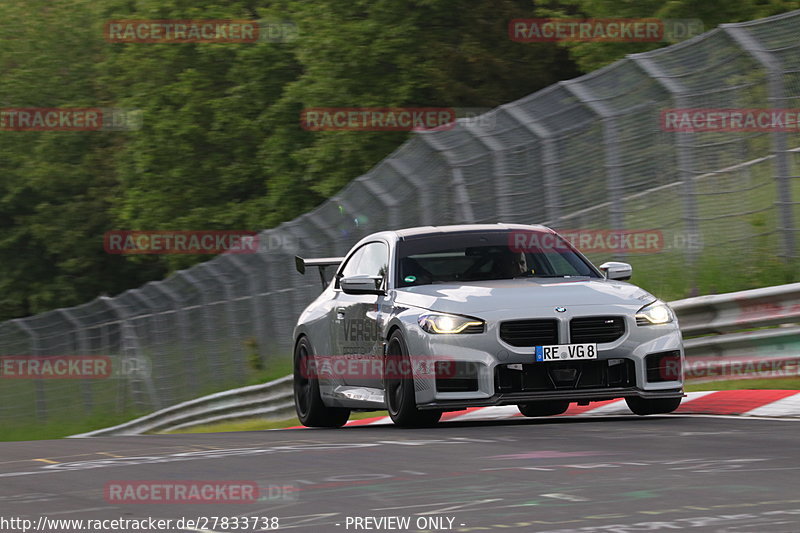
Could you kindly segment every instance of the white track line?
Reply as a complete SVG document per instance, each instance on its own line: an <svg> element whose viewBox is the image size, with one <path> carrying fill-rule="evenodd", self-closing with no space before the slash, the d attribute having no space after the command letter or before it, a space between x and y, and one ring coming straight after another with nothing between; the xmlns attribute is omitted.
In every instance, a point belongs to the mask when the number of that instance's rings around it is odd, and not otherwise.
<svg viewBox="0 0 800 533"><path fill-rule="evenodd" d="M374 421L373 421L368 424L353 424L349 423L345 425L349 426L363 426L382 425L391 423L391 419L389 416L385 416L379 418Z"/></svg>
<svg viewBox="0 0 800 533"><path fill-rule="evenodd" d="M768 404L737 416L783 417L790 416L800 417L800 393ZM446 422L456 422L486 420L497 420L515 418L521 416L516 405L484 407L452 418ZM619 399L614 401L591 409L575 415L565 415L578 417L632 415L632 413L623 399ZM719 391L698 391L696 392L689 392L682 402L683 405ZM384 425L392 423L390 417L382 417L367 425Z"/></svg>
<svg viewBox="0 0 800 533"><path fill-rule="evenodd" d="M686 393L687 397L683 398L682 405L698 399L711 394L714 394L720 391L698 391L694 392L690 392Z"/></svg>
<svg viewBox="0 0 800 533"><path fill-rule="evenodd" d="M602 416L625 415L633 414L627 406L623 398L612 402L583 412L576 416ZM699 391L687 393L687 397L683 398L682 405L710 394L712 394L717 391Z"/></svg>
<svg viewBox="0 0 800 533"><path fill-rule="evenodd" d="M566 416L583 416L608 415L631 414L632 413L623 399L619 399L606 404L595 407L576 415L571 415L567 412Z"/></svg>
<svg viewBox="0 0 800 533"><path fill-rule="evenodd" d="M800 393L798 393L751 410L742 414L745 416L762 416L766 417L781 416L800 416Z"/></svg>
<svg viewBox="0 0 800 533"><path fill-rule="evenodd" d="M449 421L456 421L485 420L508 419L520 414L519 410L516 405L508 405L504 406L494 406L486 407L460 415L450 419Z"/></svg>

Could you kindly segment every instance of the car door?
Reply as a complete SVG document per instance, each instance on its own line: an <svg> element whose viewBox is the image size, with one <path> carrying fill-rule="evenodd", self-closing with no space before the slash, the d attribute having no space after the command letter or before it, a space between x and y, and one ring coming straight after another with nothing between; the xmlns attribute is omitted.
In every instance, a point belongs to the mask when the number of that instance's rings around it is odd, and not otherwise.
<svg viewBox="0 0 800 533"><path fill-rule="evenodd" d="M347 385L379 388L381 381L382 345L379 336L378 321L380 305L385 297L377 295L360 295L346 294L337 287L335 291L333 311L335 315L332 322L334 329L334 339L337 357L337 368L344 371L342 378ZM357 275L372 275L383 276L385 285L389 259L389 247L382 240L364 244L340 270L339 278Z"/></svg>

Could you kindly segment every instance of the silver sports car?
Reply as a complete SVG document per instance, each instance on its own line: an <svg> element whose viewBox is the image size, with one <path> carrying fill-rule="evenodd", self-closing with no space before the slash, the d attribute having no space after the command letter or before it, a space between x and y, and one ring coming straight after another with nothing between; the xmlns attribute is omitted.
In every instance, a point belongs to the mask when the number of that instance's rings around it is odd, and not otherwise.
<svg viewBox="0 0 800 533"><path fill-rule="evenodd" d="M614 261L596 267L556 232L543 226L500 224L423 227L375 233L359 241L344 258L296 259L297 269L304 274L307 267L318 267L325 289L302 313L294 331L294 396L298 417L305 426L339 427L347 422L351 411L387 410L395 424L403 426L435 425L443 412L485 406L516 404L525 417L563 414L571 402L580 404L624 397L632 411L639 415L674 412L683 398L683 344L677 321L669 306L642 289L623 281L631 278L631 265ZM326 280L325 267L337 267L331 281Z"/></svg>

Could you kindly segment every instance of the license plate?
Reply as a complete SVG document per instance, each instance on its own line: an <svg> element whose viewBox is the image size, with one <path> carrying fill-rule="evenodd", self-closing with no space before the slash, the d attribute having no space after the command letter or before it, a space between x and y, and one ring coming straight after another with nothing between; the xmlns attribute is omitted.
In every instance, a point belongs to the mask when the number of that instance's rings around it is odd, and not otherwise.
<svg viewBox="0 0 800 533"><path fill-rule="evenodd" d="M573 344L561 345L539 346L535 346L535 361L540 362L597 359L597 345L593 343L591 344Z"/></svg>

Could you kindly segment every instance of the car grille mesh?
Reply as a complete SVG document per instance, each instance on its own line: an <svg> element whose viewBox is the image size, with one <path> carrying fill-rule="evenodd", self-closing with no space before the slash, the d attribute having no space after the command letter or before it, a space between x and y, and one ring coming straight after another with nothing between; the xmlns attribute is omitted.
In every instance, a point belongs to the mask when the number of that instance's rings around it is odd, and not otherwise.
<svg viewBox="0 0 800 533"><path fill-rule="evenodd" d="M623 317L616 317L604 316L602 317L587 317L573 318L570 322L570 341L573 343L607 343L612 342L620 338L625 332L625 323Z"/></svg>
<svg viewBox="0 0 800 533"><path fill-rule="evenodd" d="M558 322L554 319L534 319L530 320L519 320L502 322L499 329L500 337L503 341L513 346L525 346L527 347L558 344Z"/></svg>

